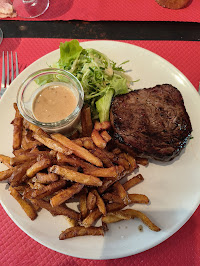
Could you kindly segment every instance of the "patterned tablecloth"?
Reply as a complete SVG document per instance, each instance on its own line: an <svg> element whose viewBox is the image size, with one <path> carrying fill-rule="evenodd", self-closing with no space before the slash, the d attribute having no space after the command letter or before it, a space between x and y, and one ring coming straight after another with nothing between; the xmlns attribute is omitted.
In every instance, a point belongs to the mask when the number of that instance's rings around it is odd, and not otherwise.
<svg viewBox="0 0 200 266"><path fill-rule="evenodd" d="M51 265L79 265L83 266L90 265L145 265L143 266L152 265L200 265L200 234L199 230L200 222L200 208L198 208L191 218L180 230L167 240L159 245L149 250L139 254L125 258L120 259L100 261L80 259L75 258L58 253L47 248L36 242L19 229L0 206L0 265ZM200 72L199 63L200 59L199 46L199 42L153 41L126 41L129 43L137 45L147 49L161 56L173 64L189 79L197 90L200 77ZM0 51L7 50L17 51L20 64L20 69L24 68L40 57L58 48L60 41L66 41L59 39L30 39L4 39Z"/></svg>

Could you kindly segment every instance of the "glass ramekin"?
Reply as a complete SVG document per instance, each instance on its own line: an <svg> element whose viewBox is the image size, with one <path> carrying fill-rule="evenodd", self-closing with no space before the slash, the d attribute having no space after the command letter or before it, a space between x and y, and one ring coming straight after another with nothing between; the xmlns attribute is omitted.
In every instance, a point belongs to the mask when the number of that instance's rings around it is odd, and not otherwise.
<svg viewBox="0 0 200 266"><path fill-rule="evenodd" d="M42 69L33 73L26 78L23 82L19 88L17 96L17 104L20 112L23 117L30 122L40 127L47 132L51 133L55 132L59 132L63 134L68 135L72 134L77 128L79 124L80 120L80 112L82 108L84 99L84 92L81 84L77 78L69 72L60 69L52 68L45 68L47 69ZM33 103L36 96L42 89L46 87L55 83L55 82L62 85L66 84L73 92L77 100L77 105L73 112L68 116L60 121L47 123L38 121L34 116L33 111ZM37 84L38 80L40 80L40 85ZM43 83L41 84L42 79Z"/></svg>

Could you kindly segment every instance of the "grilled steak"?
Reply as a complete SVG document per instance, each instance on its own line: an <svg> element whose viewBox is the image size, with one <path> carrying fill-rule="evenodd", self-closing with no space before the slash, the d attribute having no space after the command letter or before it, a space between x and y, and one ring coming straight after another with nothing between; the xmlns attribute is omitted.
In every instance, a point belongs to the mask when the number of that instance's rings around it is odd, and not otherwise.
<svg viewBox="0 0 200 266"><path fill-rule="evenodd" d="M114 139L118 144L122 148L135 156L146 158L151 158L163 161L169 161L179 154L186 144L186 142L191 133L192 129L190 119L186 111L181 93L172 85L164 84L162 85L158 85L152 88L136 90L123 95L116 96L112 102L110 114L111 123L114 130Z"/></svg>

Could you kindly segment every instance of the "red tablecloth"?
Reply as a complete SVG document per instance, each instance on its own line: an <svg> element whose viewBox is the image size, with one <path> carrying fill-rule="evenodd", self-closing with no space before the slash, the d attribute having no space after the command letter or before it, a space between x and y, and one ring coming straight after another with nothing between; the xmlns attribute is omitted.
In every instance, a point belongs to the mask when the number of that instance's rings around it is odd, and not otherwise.
<svg viewBox="0 0 200 266"><path fill-rule="evenodd" d="M186 8L175 10L171 10L160 6L153 0L125 0L127 1L119 0L93 0L89 1L75 0L50 0L50 4L49 8L46 13L39 17L33 20L76 20L97 21L106 20L129 21L183 21L200 22L200 5L199 0L191 0ZM20 19L18 16L16 19Z"/></svg>
<svg viewBox="0 0 200 266"><path fill-rule="evenodd" d="M199 229L200 223L200 207L185 225L176 233L166 241L146 252L125 258L106 261L97 261L73 258L53 251L39 244L33 240L18 228L12 221L5 212L1 206L0 209L0 265L38 265L79 265L83 266L90 265L134 265L176 265L180 266L189 265L200 265L200 233ZM197 90L200 77L200 70L199 65L200 59L199 46L199 42L157 41L126 41L129 43L137 45L148 49L158 54L166 59L176 66L192 83ZM58 48L60 41L66 41L59 39L4 39L0 49L0 56L3 50L8 50L17 51L21 68L22 69L40 57Z"/></svg>

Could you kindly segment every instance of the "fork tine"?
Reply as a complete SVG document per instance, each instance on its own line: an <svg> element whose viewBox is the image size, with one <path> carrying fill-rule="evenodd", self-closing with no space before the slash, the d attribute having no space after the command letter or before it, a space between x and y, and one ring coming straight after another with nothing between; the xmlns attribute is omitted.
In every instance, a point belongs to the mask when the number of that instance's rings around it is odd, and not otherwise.
<svg viewBox="0 0 200 266"><path fill-rule="evenodd" d="M1 92L2 90L5 86L5 57L4 52L3 50L2 57L2 75L1 88Z"/></svg>
<svg viewBox="0 0 200 266"><path fill-rule="evenodd" d="M10 79L9 76L9 54L7 50L7 77L6 88L10 87L9 86Z"/></svg>
<svg viewBox="0 0 200 266"><path fill-rule="evenodd" d="M14 71L13 58L13 54L11 50L11 83L14 79Z"/></svg>
<svg viewBox="0 0 200 266"><path fill-rule="evenodd" d="M16 78L18 76L19 72L18 63L18 59L17 52L15 53L16 61Z"/></svg>
<svg viewBox="0 0 200 266"><path fill-rule="evenodd" d="M19 72L18 62L17 51L15 54L15 71L14 71L14 67L13 52L11 51L10 57L9 59L9 54L8 50L7 53L3 51L2 56L2 78L1 82L0 99L4 93L8 88L10 84L14 79L15 77L14 72L17 72L16 73L16 77L18 76ZM6 71L6 67L7 65L7 71ZM7 72L7 77L6 79L6 74ZM10 73L11 75L11 80L10 77ZM7 57L7 61L6 59L6 55ZM5 65L5 60L6 62L6 64ZM11 66L11 70L10 68Z"/></svg>

